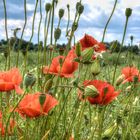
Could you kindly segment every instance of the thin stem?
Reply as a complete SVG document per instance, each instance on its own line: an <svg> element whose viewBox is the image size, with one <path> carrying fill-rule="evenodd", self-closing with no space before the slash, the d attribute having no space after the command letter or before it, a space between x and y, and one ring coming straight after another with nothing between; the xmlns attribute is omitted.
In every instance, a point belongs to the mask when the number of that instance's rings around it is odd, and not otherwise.
<svg viewBox="0 0 140 140"><path fill-rule="evenodd" d="M28 53L28 49L32 40L34 33L34 26L36 13L38 4L38 0L36 0L35 8L33 17L32 28L32 33L28 44L26 48L26 52L24 64L25 66L25 72L26 70L27 65L26 67L26 65Z"/></svg>
<svg viewBox="0 0 140 140"><path fill-rule="evenodd" d="M37 73L37 78L38 88L39 86L39 71L40 57L40 47L42 47L40 43L40 31L42 19L42 0L40 0L40 19L38 29L38 60Z"/></svg>
<svg viewBox="0 0 140 140"><path fill-rule="evenodd" d="M20 42L19 41L18 51L16 63L16 67L18 67L19 59L19 52L22 42L22 40L26 26L27 22L27 14L26 10L27 12L26 4L26 0L24 0L24 22L25 20L23 28L21 35Z"/></svg>
<svg viewBox="0 0 140 140"><path fill-rule="evenodd" d="M118 64L119 59L121 52L122 46L123 46L126 33L126 31L128 23L128 18L126 18L125 26L123 36L122 41L118 55L115 66L114 75L113 73L113 78L112 85L114 85L115 77Z"/></svg>
<svg viewBox="0 0 140 140"><path fill-rule="evenodd" d="M54 5L55 1L53 0L52 3L52 14L51 27L51 34L50 43L52 46L53 38L53 31L54 19Z"/></svg>
<svg viewBox="0 0 140 140"><path fill-rule="evenodd" d="M6 0L3 0L4 10L5 23L6 38L8 42L8 36L7 23L7 15L6 4Z"/></svg>
<svg viewBox="0 0 140 140"><path fill-rule="evenodd" d="M70 11L68 7L68 19L66 31L66 36L68 36L68 31L70 20Z"/></svg>
<svg viewBox="0 0 140 140"><path fill-rule="evenodd" d="M109 18L105 26L102 39L102 42L104 42L104 41L106 30L111 19L113 15L117 4L117 0L115 0L115 3L113 9Z"/></svg>
<svg viewBox="0 0 140 140"><path fill-rule="evenodd" d="M45 38L44 41L44 63L46 66L47 61L46 60L46 50L47 44L48 32L51 18L51 10L50 10L48 22L47 27L46 33L44 37Z"/></svg>

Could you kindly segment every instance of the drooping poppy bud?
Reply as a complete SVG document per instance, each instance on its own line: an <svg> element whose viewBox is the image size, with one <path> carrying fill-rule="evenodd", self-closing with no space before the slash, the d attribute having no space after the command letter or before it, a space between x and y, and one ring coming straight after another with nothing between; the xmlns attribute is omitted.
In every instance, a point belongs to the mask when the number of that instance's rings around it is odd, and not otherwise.
<svg viewBox="0 0 140 140"><path fill-rule="evenodd" d="M127 92L131 92L132 90L132 86L127 86L129 87L126 87L125 91Z"/></svg>
<svg viewBox="0 0 140 140"><path fill-rule="evenodd" d="M54 80L50 79L45 83L45 87L44 88L47 93L51 88L53 83L53 81Z"/></svg>
<svg viewBox="0 0 140 140"><path fill-rule="evenodd" d="M60 9L59 12L59 18L61 19L64 15L64 9Z"/></svg>
<svg viewBox="0 0 140 140"><path fill-rule="evenodd" d="M106 129L103 134L103 139L107 138L107 139L111 137L117 129L117 123L116 122L114 123L110 126L108 126L110 127Z"/></svg>
<svg viewBox="0 0 140 140"><path fill-rule="evenodd" d="M97 59L95 60L94 60L91 66L91 73L95 76L99 74L101 70L101 67L98 59Z"/></svg>
<svg viewBox="0 0 140 140"><path fill-rule="evenodd" d="M27 89L27 87L31 87L35 84L36 80L36 76L35 78L34 74L30 73L28 73L25 75L24 82L24 83Z"/></svg>
<svg viewBox="0 0 140 140"><path fill-rule="evenodd" d="M116 81L116 85L118 86L124 81L125 77L125 75L123 74L119 76Z"/></svg>
<svg viewBox="0 0 140 140"><path fill-rule="evenodd" d="M43 104L44 104L46 99L46 95L44 94L40 94L39 99L40 105L43 106Z"/></svg>
<svg viewBox="0 0 140 140"><path fill-rule="evenodd" d="M54 36L55 40L58 40L60 38L61 34L61 29L60 28L56 28L55 31Z"/></svg>
<svg viewBox="0 0 140 140"><path fill-rule="evenodd" d="M81 56L81 52L82 48L80 43L78 42L76 45L75 52L78 58L79 57Z"/></svg>
<svg viewBox="0 0 140 140"><path fill-rule="evenodd" d="M49 12L51 8L51 4L50 3L46 3L45 8L46 12L48 13Z"/></svg>
<svg viewBox="0 0 140 140"><path fill-rule="evenodd" d="M128 19L130 17L132 13L132 9L130 8L126 8L125 14Z"/></svg>
<svg viewBox="0 0 140 140"><path fill-rule="evenodd" d="M113 43L110 48L111 53L110 51L111 54L116 48L118 44L117 40L114 42Z"/></svg>
<svg viewBox="0 0 140 140"><path fill-rule="evenodd" d="M92 97L93 98L99 95L98 90L94 87L96 86L90 85L88 86L86 86L85 91L85 97Z"/></svg>
<svg viewBox="0 0 140 140"><path fill-rule="evenodd" d="M84 52L83 50L81 54L82 58L82 62L85 63L89 62L91 59L94 51L93 48L88 48L84 50Z"/></svg>

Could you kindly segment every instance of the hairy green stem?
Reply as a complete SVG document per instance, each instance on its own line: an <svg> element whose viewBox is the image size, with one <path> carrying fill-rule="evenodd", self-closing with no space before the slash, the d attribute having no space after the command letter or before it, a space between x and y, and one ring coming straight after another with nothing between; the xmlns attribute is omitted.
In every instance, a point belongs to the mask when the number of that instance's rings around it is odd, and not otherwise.
<svg viewBox="0 0 140 140"><path fill-rule="evenodd" d="M125 26L122 40L120 48L116 62L115 67L115 69L113 75L112 85L114 85L116 73L119 59L120 58L121 50L123 46L126 33L126 31L128 23L128 18L126 18Z"/></svg>
<svg viewBox="0 0 140 140"><path fill-rule="evenodd" d="M109 18L105 26L102 39L102 42L104 42L105 34L109 23L114 13L117 3L118 0L115 0L115 3L113 9Z"/></svg>
<svg viewBox="0 0 140 140"><path fill-rule="evenodd" d="M19 61L19 57L20 49L22 42L22 40L26 26L27 22L27 11L26 4L26 0L24 0L24 22L25 20L23 28L20 39L18 49L16 63L16 67L18 67Z"/></svg>
<svg viewBox="0 0 140 140"><path fill-rule="evenodd" d="M26 66L28 54L28 49L32 40L34 33L34 26L36 13L38 4L38 0L36 0L35 8L33 18L32 27L32 31L30 39L28 44L26 48L26 52L24 64L25 69L24 70L24 74L26 72L27 64Z"/></svg>

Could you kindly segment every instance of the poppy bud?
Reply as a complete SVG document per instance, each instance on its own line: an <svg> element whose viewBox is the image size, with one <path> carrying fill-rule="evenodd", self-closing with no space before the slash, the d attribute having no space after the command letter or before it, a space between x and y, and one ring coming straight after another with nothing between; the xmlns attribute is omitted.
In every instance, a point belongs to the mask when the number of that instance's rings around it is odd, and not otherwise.
<svg viewBox="0 0 140 140"><path fill-rule="evenodd" d="M82 58L82 62L85 63L89 62L91 59L94 51L93 48L88 48L84 50L84 52L83 50L81 54Z"/></svg>
<svg viewBox="0 0 140 140"><path fill-rule="evenodd" d="M114 43L113 41L113 45L112 43L110 50L111 50L111 53L115 50L118 44L117 39Z"/></svg>
<svg viewBox="0 0 140 140"><path fill-rule="evenodd" d="M47 93L51 88L53 83L53 81L54 80L50 79L45 83L45 87L44 87Z"/></svg>
<svg viewBox="0 0 140 140"><path fill-rule="evenodd" d="M31 87L35 84L36 80L36 78L33 74L29 73L28 72L25 76L24 81L24 85L25 83L26 88L30 86Z"/></svg>
<svg viewBox="0 0 140 140"><path fill-rule="evenodd" d="M46 3L45 8L46 12L48 13L49 12L51 8L51 4L50 3Z"/></svg>
<svg viewBox="0 0 140 140"><path fill-rule="evenodd" d="M100 64L97 58L96 60L94 60L91 66L91 73L95 76L99 74L101 70Z"/></svg>
<svg viewBox="0 0 140 140"><path fill-rule="evenodd" d="M46 99L46 95L44 94L40 94L39 99L40 105L43 106L43 104L44 104Z"/></svg>
<svg viewBox="0 0 140 140"><path fill-rule="evenodd" d="M128 19L130 17L132 13L132 9L130 8L126 8L125 14Z"/></svg>
<svg viewBox="0 0 140 140"><path fill-rule="evenodd" d="M78 12L80 16L82 14L84 10L84 7L81 3L78 7Z"/></svg>
<svg viewBox="0 0 140 140"><path fill-rule="evenodd" d="M109 125L109 128L104 131L103 135L103 139L108 138L109 138L114 134L117 129L117 123L113 123L110 127Z"/></svg>
<svg viewBox="0 0 140 140"><path fill-rule="evenodd" d="M127 86L129 87L126 87L125 91L128 92L130 92L132 90L132 86Z"/></svg>
<svg viewBox="0 0 140 140"><path fill-rule="evenodd" d="M93 98L99 95L98 90L92 85L90 85L86 87L85 90L85 97L92 97Z"/></svg>
<svg viewBox="0 0 140 140"><path fill-rule="evenodd" d="M58 40L60 38L61 34L61 29L60 28L56 28L55 31L54 36L55 40Z"/></svg>
<svg viewBox="0 0 140 140"><path fill-rule="evenodd" d="M81 55L81 48L82 50L81 45L79 42L76 44L76 49L75 50L77 57L80 57Z"/></svg>
<svg viewBox="0 0 140 140"><path fill-rule="evenodd" d="M76 31L78 27L78 23L76 23L74 22L72 26L72 31Z"/></svg>
<svg viewBox="0 0 140 140"><path fill-rule="evenodd" d="M73 86L77 87L79 82L79 78L78 77L76 78L72 81L73 85Z"/></svg>
<svg viewBox="0 0 140 140"><path fill-rule="evenodd" d="M60 9L59 12L59 18L61 19L64 15L64 9Z"/></svg>
<svg viewBox="0 0 140 140"><path fill-rule="evenodd" d="M123 74L119 76L116 81L116 85L119 86L123 81L125 77L125 75Z"/></svg>

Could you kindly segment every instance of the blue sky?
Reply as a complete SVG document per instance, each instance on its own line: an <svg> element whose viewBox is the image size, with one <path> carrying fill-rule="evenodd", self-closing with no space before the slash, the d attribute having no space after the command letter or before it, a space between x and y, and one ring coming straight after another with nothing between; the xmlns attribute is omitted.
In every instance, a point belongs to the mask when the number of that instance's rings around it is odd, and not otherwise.
<svg viewBox="0 0 140 140"><path fill-rule="evenodd" d="M115 0L82 0L82 4L83 3L85 7L79 23L79 27L75 34L76 38L76 40L78 40L83 37L85 33L89 34L96 38L99 42L100 40L101 42L103 30L106 23L113 7L114 1ZM135 44L139 42L140 42L140 0L118 0L118 3L113 18L112 18L107 30L107 33L105 37L105 41L108 41L117 40L121 41L124 28L125 20L125 10L128 6L129 7L133 9L132 17L131 15L128 25L127 34L125 40L125 44L128 44L130 41L130 35L133 35ZM11 29L18 27L23 28L24 22L24 8L23 4L24 0L6 0L7 8L8 22L8 29L9 37L11 37L12 33ZM58 11L61 7L65 9L65 14L63 19L62 20L61 24L62 34L61 38L59 42L64 43L62 42L66 43L68 41L65 37L65 33L67 21L67 13L66 6L69 2L70 6L71 14L71 22L74 18L75 9L75 5L78 0L58 0L58 5L56 10L55 11L55 26L57 25L58 21ZM26 40L29 40L31 35L31 29L33 13L35 6L35 0L27 0L27 13L28 17L27 24L23 38ZM3 4L4 3L0 2L0 39L5 38L4 21L4 13ZM36 16L35 25L34 36L32 41L35 43L37 42L37 33L38 25L40 17L39 10L39 4ZM43 34L44 30L43 27L45 15L44 7L46 2L51 2L51 0L42 0L43 18L41 29L40 39L43 40L44 36ZM20 36L20 32L19 31L18 36Z"/></svg>

